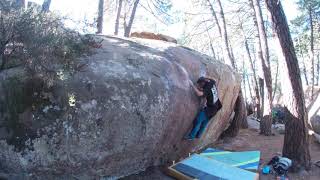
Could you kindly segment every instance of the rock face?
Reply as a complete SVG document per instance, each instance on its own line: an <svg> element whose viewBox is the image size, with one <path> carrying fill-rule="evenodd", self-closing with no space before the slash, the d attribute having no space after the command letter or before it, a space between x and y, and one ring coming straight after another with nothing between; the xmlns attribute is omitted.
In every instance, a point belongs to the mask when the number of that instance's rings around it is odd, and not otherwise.
<svg viewBox="0 0 320 180"><path fill-rule="evenodd" d="M157 34L149 32L134 32L132 33L131 33L130 37L134 37L146 39L151 39L164 41L168 42L177 43L177 40L172 37L165 35L161 34Z"/></svg>
<svg viewBox="0 0 320 180"><path fill-rule="evenodd" d="M89 179L96 176L111 177L119 177L143 170L147 167L164 163L186 156L189 152L194 151L214 142L227 127L240 89L240 77L229 66L187 48L171 43L149 40L128 40L111 37L98 37L103 39L102 46L95 54L87 58L89 63L85 68L71 77L62 75L61 80L53 83L52 87L47 87L34 78L25 78L22 71L11 71L0 73L0 92L6 95L0 99L0 173L37 175L37 177L68 177L72 175ZM192 142L182 140L183 136L188 132L196 115L199 104L199 100L190 87L188 80L195 81L201 75L206 75L217 80L219 94L223 107L215 117L210 121L207 129L202 138Z"/></svg>
<svg viewBox="0 0 320 180"><path fill-rule="evenodd" d="M318 115L314 115L316 116L311 117L311 119L310 119L313 130L318 134L320 134L320 116Z"/></svg>

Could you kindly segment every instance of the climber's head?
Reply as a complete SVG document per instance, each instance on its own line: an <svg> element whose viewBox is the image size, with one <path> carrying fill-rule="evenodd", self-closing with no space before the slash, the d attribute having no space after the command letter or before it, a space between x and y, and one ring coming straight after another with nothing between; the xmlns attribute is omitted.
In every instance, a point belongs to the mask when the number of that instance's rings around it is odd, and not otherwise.
<svg viewBox="0 0 320 180"><path fill-rule="evenodd" d="M197 81L197 85L198 87L203 88L205 85L207 81L208 80L204 77L200 77Z"/></svg>

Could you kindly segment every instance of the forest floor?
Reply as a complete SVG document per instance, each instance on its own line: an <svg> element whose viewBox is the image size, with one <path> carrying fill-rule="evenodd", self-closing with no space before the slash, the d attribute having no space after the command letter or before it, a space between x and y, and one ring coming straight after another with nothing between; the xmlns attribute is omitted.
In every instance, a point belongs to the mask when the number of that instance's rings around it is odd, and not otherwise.
<svg viewBox="0 0 320 180"><path fill-rule="evenodd" d="M220 141L216 146L216 148L221 148L227 150L238 151L257 150L261 151L260 165L259 169L264 165L268 163L272 157L277 155L281 155L284 136L285 135L279 134L275 131L275 136L265 136L259 135L259 131L256 129L244 129L240 131L238 136L234 138L226 138ZM288 177L291 180L299 180L303 179L310 180L319 180L320 176L320 168L314 165L314 161L315 162L320 160L320 144L316 142L312 137L310 148L311 158L313 163L311 171L307 172L306 171L298 173L289 173ZM262 180L277 179L272 175L264 175L260 173L260 179Z"/></svg>
<svg viewBox="0 0 320 180"><path fill-rule="evenodd" d="M217 142L213 147L215 148L233 151L240 151L257 150L261 151L260 169L264 164L268 163L273 156L281 154L284 135L280 134L275 131L275 136L265 136L259 135L259 131L254 128L240 130L239 135L233 138L225 138ZM320 145L312 137L310 149L312 162L313 163L312 168L309 172L291 173L290 172L288 176L290 180L303 180L301 179L310 180L320 180L320 168L314 165L314 161L315 162L320 160ZM161 167L152 167L143 172L139 174L130 176L123 179L124 180L148 180L152 179L155 180L174 180L162 173L165 168ZM260 180L272 180L277 178L272 175L264 175L260 173Z"/></svg>

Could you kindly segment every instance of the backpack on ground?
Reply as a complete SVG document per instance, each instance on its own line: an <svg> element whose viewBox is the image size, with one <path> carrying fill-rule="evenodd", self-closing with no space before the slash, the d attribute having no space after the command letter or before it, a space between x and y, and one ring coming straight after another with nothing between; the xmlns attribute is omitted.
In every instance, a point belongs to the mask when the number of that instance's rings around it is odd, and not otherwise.
<svg viewBox="0 0 320 180"><path fill-rule="evenodd" d="M286 175L289 169L292 165L292 161L289 159L285 157L277 156L276 156L272 158L268 164L269 165L271 165L273 169L276 173L278 175L283 176L281 175Z"/></svg>

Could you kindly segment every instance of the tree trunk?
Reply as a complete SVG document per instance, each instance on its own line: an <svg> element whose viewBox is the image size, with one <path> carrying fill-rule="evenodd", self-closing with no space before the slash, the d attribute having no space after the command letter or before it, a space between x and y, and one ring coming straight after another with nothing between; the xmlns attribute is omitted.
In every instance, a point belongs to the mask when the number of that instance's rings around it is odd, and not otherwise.
<svg viewBox="0 0 320 180"><path fill-rule="evenodd" d="M243 96L241 91L240 90L239 97L239 102L240 106L239 110L240 109L238 113L242 115L238 115L241 117L239 117L241 121L240 126L241 128L246 129L248 128L247 115L247 109L246 105L247 105L245 98Z"/></svg>
<svg viewBox="0 0 320 180"><path fill-rule="evenodd" d="M261 114L260 110L260 97L258 87L258 85L256 73L253 62L249 48L248 42L246 37L245 34L242 24L240 26L242 33L242 34L244 40L244 44L246 51L247 56L249 60L251 69L253 73L254 84L254 88L256 96L256 97L258 101L259 102L255 102L254 105L255 106L257 105L259 108L255 108L253 109L257 109L257 116L259 119ZM248 81L249 88L249 92L251 93L250 82ZM250 94L253 101L256 101L255 97L254 99L252 95L252 94Z"/></svg>
<svg viewBox="0 0 320 180"><path fill-rule="evenodd" d="M262 134L266 136L268 136L272 135L272 117L269 117L272 115L265 115L265 117L264 115L260 121L260 134Z"/></svg>
<svg viewBox="0 0 320 180"><path fill-rule="evenodd" d="M220 16L222 23L221 29L223 34L223 39L225 50L225 51L227 54L228 64L232 66L235 70L237 69L236 67L235 60L233 59L229 44L228 35L227 30L226 23L224 15L223 6L222 8L221 0L217 0L219 6Z"/></svg>
<svg viewBox="0 0 320 180"><path fill-rule="evenodd" d="M229 41L229 48L231 56L231 57L235 64L235 60L232 46L230 40ZM236 67L236 63L235 66ZM235 68L235 69L236 69L237 68Z"/></svg>
<svg viewBox="0 0 320 180"><path fill-rule="evenodd" d="M242 74L243 86L244 98L246 101L247 97L246 84L246 77L245 64L244 57L242 60Z"/></svg>
<svg viewBox="0 0 320 180"><path fill-rule="evenodd" d="M319 84L320 68L319 70L320 66L319 68L320 64L320 60L319 53L317 55L317 66L316 64L317 71L316 76L317 74L316 78L316 82L315 85L318 86Z"/></svg>
<svg viewBox="0 0 320 180"><path fill-rule="evenodd" d="M303 70L303 72L305 79L307 87L309 84L308 77L307 73L306 66L304 58L302 58L302 62L303 60L302 64L303 68L302 66Z"/></svg>
<svg viewBox="0 0 320 180"><path fill-rule="evenodd" d="M135 0L133 8L131 14L129 21L126 27L125 28L124 36L127 37L131 36L130 35L131 30L132 26L135 16L136 12L139 2L139 0Z"/></svg>
<svg viewBox="0 0 320 180"><path fill-rule="evenodd" d="M305 80L307 86L309 85L307 73L305 62L304 56L303 52L301 48L300 37L298 37L298 42L299 52L301 56L302 60L303 72Z"/></svg>
<svg viewBox="0 0 320 180"><path fill-rule="evenodd" d="M207 2L209 6L213 17L214 17L215 23L218 28L219 35L222 41L223 41L224 43L223 38L221 27L216 13L211 2L209 1L211 0L207 0ZM225 56L223 56L222 60L223 58L222 62L225 62L226 58L225 60ZM223 54L225 55L227 52L224 50L222 50Z"/></svg>
<svg viewBox="0 0 320 180"><path fill-rule="evenodd" d="M302 87L302 84L300 76L300 71L297 58L288 25L287 20L282 7L281 1L275 0L265 0L266 4L271 16L272 20L273 29L277 36L279 45L280 45L282 52L282 70L283 74L282 81L282 87L284 92L284 102L288 109L288 113L292 115L290 120L288 120L286 124L284 141L283 148L283 156L287 157L293 160L293 170L297 170L298 167L302 167L309 170L311 166L310 162L309 139L307 125L307 116L305 107L304 94Z"/></svg>
<svg viewBox="0 0 320 180"><path fill-rule="evenodd" d="M311 90L311 101L313 100L314 94L315 77L314 62L314 38L313 25L313 21L312 10L310 6L308 8L309 17L310 29L310 53L311 69L311 73L312 77L311 80L312 82L311 87L312 85Z"/></svg>
<svg viewBox="0 0 320 180"><path fill-rule="evenodd" d="M253 0L254 9L257 22L257 27L258 27L257 31L259 32L259 37L261 44L262 51L263 57L264 60L267 67L270 68L269 52L268 43L265 26L264 27L264 22L263 18L262 13L260 2L259 0Z"/></svg>
<svg viewBox="0 0 320 180"><path fill-rule="evenodd" d="M213 17L214 17L216 24L217 25L220 37L222 38L222 32L220 24L215 11L211 2L209 1L211 0L207 0L208 3Z"/></svg>
<svg viewBox="0 0 320 180"><path fill-rule="evenodd" d="M275 79L274 88L272 96L272 102L273 102L276 92L278 88L278 82L279 68L279 63L277 60L276 72Z"/></svg>
<svg viewBox="0 0 320 180"><path fill-rule="evenodd" d="M230 125L227 129L227 130L223 132L222 137L233 137L237 136L238 133L241 126L246 124L246 108L243 99L242 92L240 91L235 104L234 109L235 114L233 119Z"/></svg>
<svg viewBox="0 0 320 180"><path fill-rule="evenodd" d="M45 0L42 5L42 12L49 12L51 3L51 0Z"/></svg>
<svg viewBox="0 0 320 180"><path fill-rule="evenodd" d="M253 61L251 57L247 42L245 42L246 50L247 53L249 58L251 70L252 70L253 74L254 89L255 95L255 99L253 99L255 108L256 110L256 114L258 119L260 119L262 115L261 114L261 108L260 110L261 104L260 97L259 88L256 72L256 70L255 70Z"/></svg>
<svg viewBox="0 0 320 180"><path fill-rule="evenodd" d="M257 115L257 119L261 119L262 118L261 107L261 100L259 91L259 87L257 85L255 88L256 95L259 95L255 97L256 99L254 101Z"/></svg>
<svg viewBox="0 0 320 180"><path fill-rule="evenodd" d="M213 46L212 39L209 32L209 29L206 22L205 24L206 30L209 40L209 45L212 52L212 57L216 60L218 60L216 56L216 54Z"/></svg>
<svg viewBox="0 0 320 180"><path fill-rule="evenodd" d="M118 35L119 27L119 21L120 19L122 6L123 0L119 0L118 8L117 13L115 25L115 30L114 35Z"/></svg>
<svg viewBox="0 0 320 180"><path fill-rule="evenodd" d="M264 96L265 98L264 85L264 80L261 78L259 78L259 83L261 99L261 114L263 114L263 115L260 120L260 134L262 134L266 136L268 136L272 135L272 120L271 113L269 114L264 113L265 109L265 101ZM268 105L269 101L267 104Z"/></svg>
<svg viewBox="0 0 320 180"><path fill-rule="evenodd" d="M264 115L264 106L265 102L264 95L265 97L264 88L264 79L263 79L259 77L259 92L261 100L261 114Z"/></svg>
<svg viewBox="0 0 320 180"><path fill-rule="evenodd" d="M304 78L306 82L307 87L309 84L307 71L306 64L304 60L304 58L301 60L303 61L302 64L303 68L302 66L303 70Z"/></svg>
<svg viewBox="0 0 320 180"><path fill-rule="evenodd" d="M210 40L210 45L209 43L210 47L210 48L212 52L212 56L215 60L219 60L219 58L217 58L213 45L211 39ZM209 38L210 38L210 37L209 36Z"/></svg>
<svg viewBox="0 0 320 180"><path fill-rule="evenodd" d="M257 118L261 120L263 115L263 109L261 109L262 104L261 101L261 97L262 97L259 91L258 77L257 75L254 67L255 67L253 63L251 63L251 68L253 69L255 80L256 101L257 117ZM258 39L259 41L259 35L257 21L256 15L254 7L253 2L252 0L249 0L249 3L252 10L253 8L253 12L252 16L254 23L255 26L257 30L257 34L256 36ZM260 59L262 58L262 54L261 45L259 45L256 53L257 53ZM248 47L246 47L247 50L246 50L248 54L249 50Z"/></svg>
<svg viewBox="0 0 320 180"><path fill-rule="evenodd" d="M263 108L262 109L263 114L265 117L261 119L261 122L265 125L262 126L268 125L273 123L270 124L270 120L272 123L271 115L272 107L272 81L270 65L269 54L268 43L265 28L261 9L259 0L250 0L253 7L255 13L254 20L255 25L257 29L258 35L258 56L260 60L262 67L265 84L267 89L267 93L266 95L268 103L266 104L262 103ZM265 130L261 130L262 134L267 135L271 135L271 131L266 131L271 130L271 126ZM261 95L261 99L265 97ZM262 122L263 121L268 121L266 122Z"/></svg>
<svg viewBox="0 0 320 180"><path fill-rule="evenodd" d="M97 25L97 30L96 34L101 34L103 30L103 24L104 8L104 0L99 0L98 12Z"/></svg>
<svg viewBox="0 0 320 180"><path fill-rule="evenodd" d="M245 79L246 77L247 81L248 87L251 100L255 100L254 99L251 87L250 80L248 75L247 73Z"/></svg>

